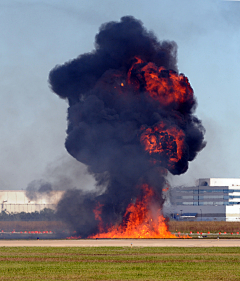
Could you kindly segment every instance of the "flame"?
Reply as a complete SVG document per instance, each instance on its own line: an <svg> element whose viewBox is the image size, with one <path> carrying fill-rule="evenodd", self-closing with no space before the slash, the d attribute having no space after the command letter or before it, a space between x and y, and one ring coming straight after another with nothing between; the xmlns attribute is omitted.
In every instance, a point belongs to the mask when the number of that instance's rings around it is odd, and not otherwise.
<svg viewBox="0 0 240 281"><path fill-rule="evenodd" d="M98 228L101 233L103 230L103 222L101 216L101 215L103 204L100 204L98 201L97 205L93 211L95 216L95 220L98 220L99 222Z"/></svg>
<svg viewBox="0 0 240 281"><path fill-rule="evenodd" d="M131 203L129 204L123 217L123 221L120 225L114 226L109 227L106 232L100 231L101 225L98 234L90 236L89 238L176 238L176 236L172 234L168 230L165 218L163 216L159 207L157 207L154 201L155 195L154 191L145 183L142 187L144 194L142 198L143 199L137 198L135 203ZM97 212L99 216L99 205L97 205Z"/></svg>
<svg viewBox="0 0 240 281"><path fill-rule="evenodd" d="M183 74L179 75L175 72L171 70L167 71L163 67L157 68L153 63L149 63L141 69L144 71L144 76L146 83L146 89L149 93L151 97L160 101L161 105L166 106L174 104L180 104L185 102L188 100L192 99L193 95L193 91L189 83L187 78Z"/></svg>
<svg viewBox="0 0 240 281"><path fill-rule="evenodd" d="M135 56L135 61L132 65L128 72L127 79L128 84L133 84L138 91L141 85L151 98L159 101L161 106L165 107L170 106L173 108L176 108L185 103L194 103L193 91L187 77L182 74L179 74L172 70L167 70L163 67L157 67L153 62L146 63L141 59Z"/></svg>
<svg viewBox="0 0 240 281"><path fill-rule="evenodd" d="M174 165L182 158L185 147L185 134L181 129L174 125L167 126L164 122L160 122L152 128L148 128L146 129L142 128L143 132L140 137L140 141L144 147L145 150L154 157L155 157L160 161L166 161L168 168L174 168Z"/></svg>

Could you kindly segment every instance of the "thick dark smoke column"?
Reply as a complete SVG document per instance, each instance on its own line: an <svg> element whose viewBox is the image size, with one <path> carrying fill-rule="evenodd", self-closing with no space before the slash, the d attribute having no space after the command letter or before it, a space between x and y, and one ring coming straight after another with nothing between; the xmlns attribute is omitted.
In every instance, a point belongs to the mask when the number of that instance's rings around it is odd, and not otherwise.
<svg viewBox="0 0 240 281"><path fill-rule="evenodd" d="M95 176L98 186L102 187L98 193L83 193L78 190L67 191L65 196L58 205L58 214L75 229L84 238L98 231L98 223L95 219L93 210L99 202L102 206L102 217L104 226L120 222L128 204L136 199L140 195L141 189L136 186L146 183L152 186L158 197L158 201L163 205L162 190L165 183L165 167L173 174L180 174L186 171L188 166L188 161L192 161L200 150L205 146L204 139L204 129L198 119L192 115L196 106L196 101L193 97L181 107L171 104L171 107L161 106L158 100L152 98L147 94L144 83L142 67L151 61L157 68L162 66L166 69L160 74L169 77L168 69L177 74L177 46L175 42L164 41L159 42L153 33L147 31L139 20L129 16L121 18L121 22L110 22L102 25L95 39L95 50L94 50L60 66L56 66L50 73L49 80L52 90L62 98L69 101L67 138L65 144L67 151L78 160L88 166L89 172ZM165 164L167 155L156 161L145 151L140 139L143 128L151 128L163 121L170 126L174 125L184 131L185 137L183 158L175 165L170 167ZM143 61L141 68L135 67L130 71L137 57ZM133 83L128 83L130 78Z"/></svg>

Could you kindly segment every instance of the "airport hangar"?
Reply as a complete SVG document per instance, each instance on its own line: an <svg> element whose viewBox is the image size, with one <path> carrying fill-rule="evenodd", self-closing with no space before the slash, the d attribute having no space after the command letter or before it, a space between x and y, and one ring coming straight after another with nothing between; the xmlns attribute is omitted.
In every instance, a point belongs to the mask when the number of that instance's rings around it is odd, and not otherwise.
<svg viewBox="0 0 240 281"><path fill-rule="evenodd" d="M240 221L240 179L236 178L202 178L197 180L195 186L187 187L182 186L178 187L170 188L168 197L170 198L164 209L164 214L171 219L197 221L231 221L236 222Z"/></svg>

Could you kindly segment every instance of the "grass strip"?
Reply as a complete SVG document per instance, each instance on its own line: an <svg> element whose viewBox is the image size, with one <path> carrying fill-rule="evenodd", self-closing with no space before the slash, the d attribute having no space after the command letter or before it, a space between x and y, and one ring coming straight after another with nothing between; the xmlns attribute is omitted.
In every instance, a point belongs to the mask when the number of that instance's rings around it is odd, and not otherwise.
<svg viewBox="0 0 240 281"><path fill-rule="evenodd" d="M2 247L0 250L0 280L179 280L240 280L240 248L205 248L147 247L86 247L72 248L24 247Z"/></svg>

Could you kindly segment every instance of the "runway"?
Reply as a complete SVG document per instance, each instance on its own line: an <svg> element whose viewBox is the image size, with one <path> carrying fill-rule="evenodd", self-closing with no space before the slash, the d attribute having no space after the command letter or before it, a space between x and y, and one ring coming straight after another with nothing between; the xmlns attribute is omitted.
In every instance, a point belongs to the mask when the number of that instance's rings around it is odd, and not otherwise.
<svg viewBox="0 0 240 281"><path fill-rule="evenodd" d="M81 239L77 240L0 240L0 247L107 247L105 246L112 247L240 247L240 239Z"/></svg>

